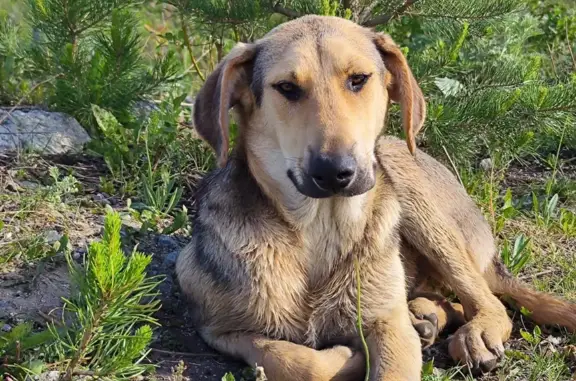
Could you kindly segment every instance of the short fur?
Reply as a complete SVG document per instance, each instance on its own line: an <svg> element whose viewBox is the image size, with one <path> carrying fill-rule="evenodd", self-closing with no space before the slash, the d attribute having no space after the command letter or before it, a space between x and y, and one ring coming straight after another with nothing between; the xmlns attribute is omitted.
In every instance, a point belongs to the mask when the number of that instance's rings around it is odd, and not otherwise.
<svg viewBox="0 0 576 381"><path fill-rule="evenodd" d="M209 77L196 98L194 114L195 128L216 152L220 168L207 175L198 187L193 236L177 260L177 272L181 288L193 304L199 330L204 340L220 352L263 366L269 380L362 380L365 373L364 358L358 341L354 260L361 266L362 313L371 359L371 380L419 380L422 360L420 340L428 346L447 326L458 328L449 345L450 355L475 369L492 370L503 353L503 344L510 336L511 322L497 296L507 295L534 312L533 317L540 323L559 324L576 331L576 308L569 303L525 287L502 269L488 224L472 200L447 168L415 147L414 138L424 122L426 110L424 98L401 51L389 37L336 17L306 16L281 25L253 44L240 44L228 54ZM310 152L352 152L359 166L351 188L329 197L315 198L304 195ZM389 101L400 103L407 142L380 135ZM289 101L273 88L280 80L296 83L304 95L297 102ZM228 110L235 109L240 137L230 158L228 150ZM346 88L347 78L358 72L371 74L360 92L351 92ZM452 289L462 304L447 303L435 290Z"/></svg>

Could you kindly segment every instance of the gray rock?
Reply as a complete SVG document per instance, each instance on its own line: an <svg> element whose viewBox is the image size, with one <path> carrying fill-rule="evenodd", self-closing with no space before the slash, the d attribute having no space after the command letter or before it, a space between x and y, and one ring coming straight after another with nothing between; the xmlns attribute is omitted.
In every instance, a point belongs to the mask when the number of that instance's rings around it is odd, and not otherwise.
<svg viewBox="0 0 576 381"><path fill-rule="evenodd" d="M111 204L109 200L101 193L97 193L93 198L96 202L98 202L109 205Z"/></svg>
<svg viewBox="0 0 576 381"><path fill-rule="evenodd" d="M137 118L141 120L145 120L149 118L152 113L158 111L159 107L153 102L147 101L139 101L134 104L133 108L133 112L136 116Z"/></svg>
<svg viewBox="0 0 576 381"><path fill-rule="evenodd" d="M72 117L63 113L47 111L31 108L14 110L10 113L5 109L0 109L0 152L13 151L25 149L30 149L42 154L61 154L81 151L84 144L90 141L90 137L80 124Z"/></svg>
<svg viewBox="0 0 576 381"><path fill-rule="evenodd" d="M45 243L50 244L54 243L58 241L62 238L62 235L56 231L54 230L49 230L44 233L44 239Z"/></svg>

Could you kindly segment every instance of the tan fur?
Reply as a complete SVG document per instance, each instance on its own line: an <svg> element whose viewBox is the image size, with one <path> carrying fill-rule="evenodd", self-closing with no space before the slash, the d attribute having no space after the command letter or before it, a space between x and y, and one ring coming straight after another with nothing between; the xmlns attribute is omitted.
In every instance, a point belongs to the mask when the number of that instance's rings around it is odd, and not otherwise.
<svg viewBox="0 0 576 381"><path fill-rule="evenodd" d="M503 293L514 291L511 278L496 272L494 243L488 226L470 198L445 167L415 148L414 137L422 126L426 112L425 101L404 57L391 38L336 17L306 16L277 27L256 43L238 45L216 68L198 94L194 112L195 128L217 153L220 168L207 175L197 190L197 211L192 239L177 260L177 275L183 291L194 305L199 331L207 343L222 352L264 367L270 380L362 380L364 373L364 359L358 339L354 261L360 263L363 322L371 357L371 380L420 380L421 348L417 332L429 335L423 342L430 344L444 327L469 321L457 330L448 350L455 359L485 370L492 369L503 352L503 342L508 339L512 325L503 306L493 293L499 285ZM329 197L311 198L304 193L311 154L350 153L358 164L352 188ZM407 141L380 137L389 100L400 103ZM235 150L228 156L228 109L234 108L240 132ZM444 303L441 299L424 293L443 287L454 290L462 305ZM287 81L301 89L297 101L284 97L276 86ZM350 91L349 80L356 74L370 74L361 91ZM558 300L558 311L575 312L571 306ZM542 317L548 323L571 321Z"/></svg>

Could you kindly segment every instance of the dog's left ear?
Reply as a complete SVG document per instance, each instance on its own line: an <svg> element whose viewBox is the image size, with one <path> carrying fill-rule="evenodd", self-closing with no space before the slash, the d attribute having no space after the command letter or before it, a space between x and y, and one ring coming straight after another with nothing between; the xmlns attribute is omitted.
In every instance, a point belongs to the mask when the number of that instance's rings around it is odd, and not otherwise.
<svg viewBox="0 0 576 381"><path fill-rule="evenodd" d="M400 104L402 112L403 127L406 135L407 146L413 155L416 148L415 137L423 125L426 117L426 103L422 92L417 82L414 77L405 57L399 48L394 42L389 35L381 33L375 33L374 42L381 56L387 70L391 76L390 81L387 85L388 92L390 99Z"/></svg>
<svg viewBox="0 0 576 381"><path fill-rule="evenodd" d="M243 92L249 89L249 83L251 75L251 68L256 52L256 45L250 44L238 43L223 59L208 77L196 97L193 116L195 129L203 140L207 142L215 152L218 159L218 166L222 167L227 163L229 144L229 110L238 103Z"/></svg>

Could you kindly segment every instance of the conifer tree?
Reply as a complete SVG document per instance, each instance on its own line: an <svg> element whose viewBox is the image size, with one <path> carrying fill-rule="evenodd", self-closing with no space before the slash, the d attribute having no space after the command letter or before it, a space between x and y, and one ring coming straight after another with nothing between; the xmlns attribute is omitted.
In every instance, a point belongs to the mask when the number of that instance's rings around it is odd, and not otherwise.
<svg viewBox="0 0 576 381"><path fill-rule="evenodd" d="M278 23L306 14L336 15L390 34L403 49L414 72L425 94L428 105L427 122L419 137L419 145L428 149L439 158L446 158L446 152L456 161L463 164L473 163L484 157L493 156L505 161L542 149L546 150L556 148L560 136L575 136L576 96L575 82L566 72L551 76L549 67L553 64L547 51L533 43L543 34L539 21L531 15L523 0L317 0L253 1L165 0L179 10L184 24L209 26L208 35L215 36L221 46L231 47L235 41L250 41L258 37ZM400 134L398 106L392 106L388 132ZM206 60L198 63L200 81L214 67Z"/></svg>
<svg viewBox="0 0 576 381"><path fill-rule="evenodd" d="M155 93L171 80L177 72L176 65L171 53L147 59L141 52L143 44L141 31L134 13L134 6L141 3L135 0L27 0L26 20L32 30L32 40L27 48L35 70L30 75L40 78L50 78L51 92L48 98L48 107L74 115L93 137L101 136L92 112L93 103L110 111L125 123L130 119L133 105Z"/></svg>

